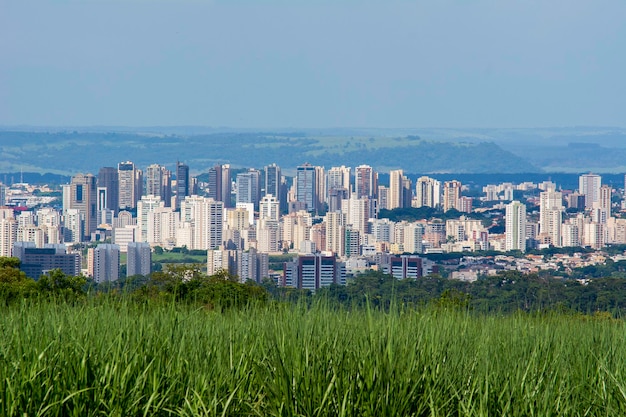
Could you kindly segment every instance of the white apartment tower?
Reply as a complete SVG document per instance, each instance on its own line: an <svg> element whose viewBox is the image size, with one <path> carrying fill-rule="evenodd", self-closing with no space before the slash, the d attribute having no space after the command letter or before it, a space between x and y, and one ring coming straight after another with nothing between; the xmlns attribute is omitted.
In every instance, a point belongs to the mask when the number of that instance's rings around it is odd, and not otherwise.
<svg viewBox="0 0 626 417"><path fill-rule="evenodd" d="M505 248L507 251L516 250L525 251L526 247L526 206L518 201L513 201L506 206L505 237Z"/></svg>
<svg viewBox="0 0 626 417"><path fill-rule="evenodd" d="M349 194L351 191L351 168L343 166L339 167L334 167L330 168L326 176L327 178L327 183L326 190L328 193L333 189L345 189Z"/></svg>
<svg viewBox="0 0 626 417"><path fill-rule="evenodd" d="M404 189L403 172L402 170L391 170L389 174L390 178L388 201L387 208L391 210L392 209L403 207L403 193Z"/></svg>
<svg viewBox="0 0 626 417"><path fill-rule="evenodd" d="M539 221L540 233L544 235L549 236L551 241L554 246L559 247L562 245L561 239L562 237L561 229L563 208L563 202L562 193L557 191L549 190L550 191L545 191L540 194L540 217Z"/></svg>
<svg viewBox="0 0 626 417"><path fill-rule="evenodd" d="M585 208L592 208L595 203L599 202L600 198L601 178L599 175L593 174L584 174L579 177L579 193L585 196Z"/></svg>
<svg viewBox="0 0 626 417"><path fill-rule="evenodd" d="M432 178L423 175L422 177L418 178L415 189L416 189L416 195L414 201L413 206L417 208L424 207L429 207L436 208L441 206L441 182Z"/></svg>
<svg viewBox="0 0 626 417"><path fill-rule="evenodd" d="M204 250L217 248L223 244L223 221L224 203L220 201L216 201L211 198L207 198L193 195L186 197L181 203L181 215L180 226L178 231L187 237L182 240L190 239L190 249L195 249Z"/></svg>

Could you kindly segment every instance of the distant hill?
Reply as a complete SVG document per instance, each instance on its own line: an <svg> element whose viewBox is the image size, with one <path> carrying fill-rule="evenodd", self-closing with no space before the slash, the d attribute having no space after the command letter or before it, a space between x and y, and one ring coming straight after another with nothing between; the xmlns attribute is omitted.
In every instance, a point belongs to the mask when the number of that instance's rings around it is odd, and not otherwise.
<svg viewBox="0 0 626 417"><path fill-rule="evenodd" d="M490 141L428 140L415 135L393 137L379 136L335 136L327 132L315 137L313 133L291 132L268 133L226 132L185 136L180 135L147 133L59 131L51 132L0 131L0 171L18 170L70 174L78 172L96 172L101 166L115 166L119 161L131 160L141 167L156 163L172 167L179 160L187 163L194 172L201 172L217 163L229 163L236 167L261 167L275 161L286 169L292 169L305 162L324 166L369 164L380 170L401 168L408 172L441 173L505 173L540 172L538 168L524 159Z"/></svg>

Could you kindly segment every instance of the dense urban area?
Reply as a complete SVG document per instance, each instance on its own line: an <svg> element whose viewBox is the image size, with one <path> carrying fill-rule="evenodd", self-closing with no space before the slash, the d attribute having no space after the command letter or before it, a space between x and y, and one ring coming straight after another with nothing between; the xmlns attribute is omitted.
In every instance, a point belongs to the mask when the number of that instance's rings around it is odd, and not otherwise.
<svg viewBox="0 0 626 417"><path fill-rule="evenodd" d="M223 270L243 283L254 282L314 291L337 283L342 285L360 274L374 270L401 279L429 276L471 282L509 270L526 274L575 279L584 284L598 275L588 273L591 266L619 265L626 258L620 245L626 245L626 218L622 218L623 191L602 183L600 174L580 174L578 189L564 189L551 181L489 184L471 189L457 180L441 181L424 175L413 181L399 169L383 173L386 183L379 182L379 173L370 166L325 168L306 163L297 167L290 178L275 163L260 169L236 169L220 164L194 178L188 165L178 162L172 171L156 163L141 169L129 160L91 174L75 174L68 184L48 185L19 182L1 186L0 256L19 258L21 270L33 280L57 268L69 276L83 275L97 284L114 283L124 277L147 276L178 264L205 264L207 276Z"/></svg>

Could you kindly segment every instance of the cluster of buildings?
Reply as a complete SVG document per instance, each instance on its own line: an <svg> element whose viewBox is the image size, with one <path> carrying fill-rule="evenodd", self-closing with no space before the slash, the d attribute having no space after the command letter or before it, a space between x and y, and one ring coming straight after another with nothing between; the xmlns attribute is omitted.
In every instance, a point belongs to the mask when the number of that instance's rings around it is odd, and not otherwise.
<svg viewBox="0 0 626 417"><path fill-rule="evenodd" d="M293 177L287 178L276 164L266 166L263 170L249 169L233 173L229 165L216 165L201 182L190 176L188 165L177 163L173 172L155 163L142 170L128 160L113 167L102 167L97 175L77 174L62 189L62 210L45 207L20 213L8 208L0 209L0 256L26 256L40 250L52 255L69 254L65 248L83 242L100 243L88 251L86 272L99 282L113 281L119 278L120 255L127 254L127 276L150 273L150 248L158 246L168 249L176 247L207 251L207 273L225 269L245 280L259 281L270 276L269 254L293 253L293 261L284 263L281 275L273 277L282 285L315 290L324 285L345 283L346 276L363 269L379 268L399 278L418 277L436 271L437 267L418 255L425 253L488 250L525 250L529 247L564 246L588 246L599 248L609 243L626 242L626 219L611 217L612 188L602 184L599 175L582 175L578 192L564 192L551 182L538 183L487 185L481 200L494 202L493 208L505 211L505 233L490 233L492 224L463 215L455 219L430 219L394 222L378 216L379 210L409 207L428 207L472 214L476 199L462 195L464 188L459 181L440 181L423 175L414 182L398 170L389 171L389 184L379 184L378 173L370 166L324 168L306 164L297 167ZM513 199L515 190L540 189L539 213L527 213L527 205ZM578 209L574 214L567 214L566 207ZM42 272L50 268L42 264Z"/></svg>
<svg viewBox="0 0 626 417"><path fill-rule="evenodd" d="M614 217L613 206L614 190L608 185L603 185L600 176L595 174L584 174L579 177L579 187L577 191L569 191L557 190L555 183L545 182L540 185L542 190L537 201L533 201L539 208L539 213L527 214L527 205L515 200L505 206L506 214L505 236L499 240L494 238L491 244L492 249L505 251L516 250L524 251L528 248L567 247L576 247L580 246L599 249L609 244L626 244L626 218Z"/></svg>

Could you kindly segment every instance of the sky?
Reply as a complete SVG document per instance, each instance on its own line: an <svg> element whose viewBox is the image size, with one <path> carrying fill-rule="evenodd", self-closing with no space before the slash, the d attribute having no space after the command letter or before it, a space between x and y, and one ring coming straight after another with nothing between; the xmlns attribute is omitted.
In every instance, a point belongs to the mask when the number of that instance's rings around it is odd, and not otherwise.
<svg viewBox="0 0 626 417"><path fill-rule="evenodd" d="M0 125L75 126L200 126L246 128L291 128L374 127L379 128L470 127L626 126L626 0L611 0L241 0L0 0Z"/></svg>

